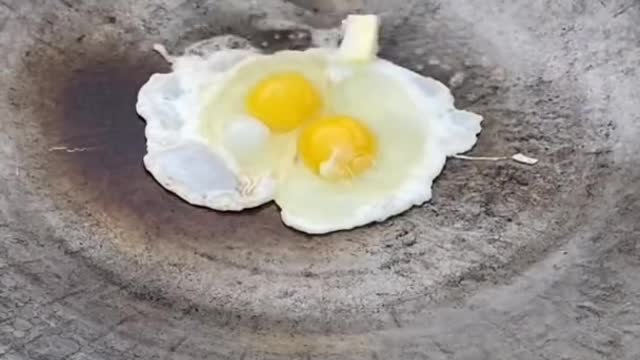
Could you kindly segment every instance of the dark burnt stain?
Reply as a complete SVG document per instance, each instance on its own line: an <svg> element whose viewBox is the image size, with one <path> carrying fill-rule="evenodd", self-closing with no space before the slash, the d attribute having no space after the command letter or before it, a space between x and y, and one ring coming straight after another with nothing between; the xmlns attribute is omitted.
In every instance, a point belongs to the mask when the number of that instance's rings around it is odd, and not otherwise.
<svg viewBox="0 0 640 360"><path fill-rule="evenodd" d="M144 236L125 240L150 244L168 241L190 250L197 249L202 253L211 253L215 259L224 259L217 252L232 244L238 249L252 247L260 253L260 242L264 241L262 251L268 255L282 246L296 247L300 240L308 242L309 236L292 230L282 224L277 206L270 204L251 210L235 213L225 213L192 206L162 188L144 169L142 159L146 150L144 130L145 124L136 112L135 106L139 89L153 73L166 72L170 69L159 56L151 51L142 52L117 45L95 45L89 48L72 49L54 56L40 50L33 50L25 65L26 72L22 78L24 82L34 84L27 87L25 102L37 107L42 133L47 140L44 166L49 180L43 179L43 187L54 190L56 201L64 207L72 206L85 214L106 213L109 224L101 224L126 234L128 229L144 232ZM87 42L77 43L74 38L73 43L83 47Z"/></svg>

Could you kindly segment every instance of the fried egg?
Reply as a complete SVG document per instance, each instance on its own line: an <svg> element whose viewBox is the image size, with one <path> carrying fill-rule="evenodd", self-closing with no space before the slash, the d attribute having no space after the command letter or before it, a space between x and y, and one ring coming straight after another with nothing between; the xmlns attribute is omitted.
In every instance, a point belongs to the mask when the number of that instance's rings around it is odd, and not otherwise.
<svg viewBox="0 0 640 360"><path fill-rule="evenodd" d="M314 48L304 51L284 51L267 56L255 50L233 50L207 49L167 58L172 62L172 73L154 74L139 92L137 110L146 121L147 153L144 158L145 167L161 185L192 204L224 211L251 208L273 200L279 206L284 224L302 231L314 234L350 229L397 215L430 199L432 183L442 170L447 157L470 150L475 144L482 119L480 115L456 109L449 89L441 83L377 57L378 18L370 15L348 16L345 22L343 43L337 48Z"/></svg>

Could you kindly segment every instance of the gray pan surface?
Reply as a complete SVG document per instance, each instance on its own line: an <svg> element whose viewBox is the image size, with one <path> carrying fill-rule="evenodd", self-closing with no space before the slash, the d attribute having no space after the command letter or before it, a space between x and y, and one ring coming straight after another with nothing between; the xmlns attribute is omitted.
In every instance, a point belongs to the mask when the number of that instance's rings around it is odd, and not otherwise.
<svg viewBox="0 0 640 360"><path fill-rule="evenodd" d="M109 359L289 359L640 360L640 25L639 0L548 0L434 1L196 0L192 1L0 0L0 359L104 360ZM159 41L177 53L196 40L229 33L271 50L308 47L309 39L306 27L334 28L345 14L355 11L378 12L383 20L381 56L451 85L459 106L485 115L484 130L472 155L503 156L521 152L541 159L535 167L516 163L450 160L435 184L433 201L389 221L354 231L313 238L283 227L273 205L239 214L222 214L189 206L157 185L143 169L144 126L134 109L138 89L152 73L169 69L150 46ZM285 27L267 27L264 20L288 20Z"/></svg>

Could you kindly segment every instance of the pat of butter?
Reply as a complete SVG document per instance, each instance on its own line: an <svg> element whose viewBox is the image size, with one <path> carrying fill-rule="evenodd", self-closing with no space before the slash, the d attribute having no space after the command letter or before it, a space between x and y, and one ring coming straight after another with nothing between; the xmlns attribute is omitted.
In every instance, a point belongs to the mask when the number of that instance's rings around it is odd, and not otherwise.
<svg viewBox="0 0 640 360"><path fill-rule="evenodd" d="M343 22L344 35L339 50L339 54L342 59L346 61L359 62L365 62L373 60L376 57L378 50L379 18L375 15L349 15Z"/></svg>

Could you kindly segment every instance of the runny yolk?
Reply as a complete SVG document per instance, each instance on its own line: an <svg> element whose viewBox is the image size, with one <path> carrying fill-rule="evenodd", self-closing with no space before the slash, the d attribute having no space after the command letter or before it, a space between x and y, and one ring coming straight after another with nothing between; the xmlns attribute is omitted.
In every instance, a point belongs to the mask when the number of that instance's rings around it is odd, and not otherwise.
<svg viewBox="0 0 640 360"><path fill-rule="evenodd" d="M313 122L303 129L298 141L298 154L306 165L316 173L322 177L333 180L350 179L364 172L374 165L377 149L377 143L375 135L359 120L345 116L335 116L323 118Z"/></svg>
<svg viewBox="0 0 640 360"><path fill-rule="evenodd" d="M250 91L246 100L248 113L263 122L272 131L278 133L288 132L297 128L304 122L316 116L322 108L322 100L321 96L312 83L299 73L293 72L286 72L272 75L262 80Z"/></svg>

